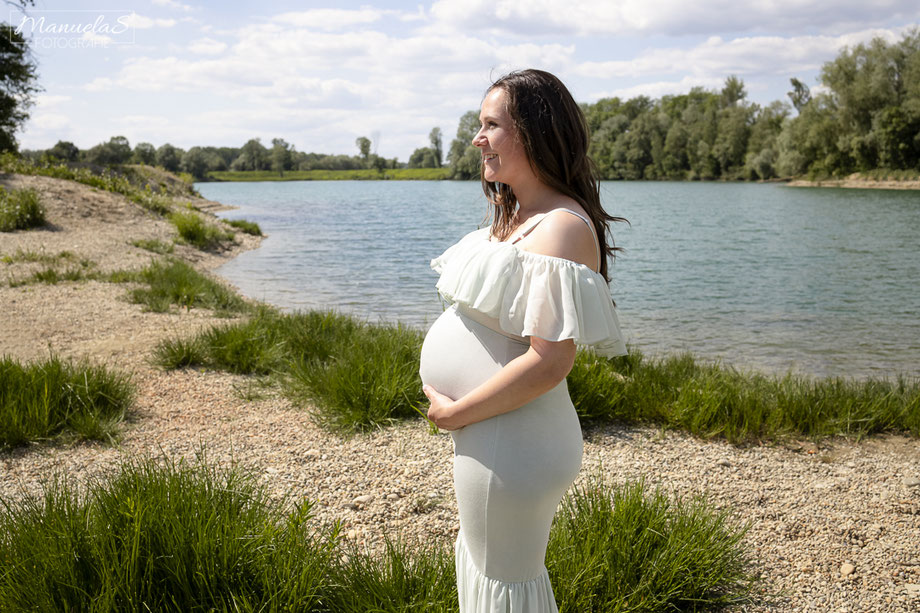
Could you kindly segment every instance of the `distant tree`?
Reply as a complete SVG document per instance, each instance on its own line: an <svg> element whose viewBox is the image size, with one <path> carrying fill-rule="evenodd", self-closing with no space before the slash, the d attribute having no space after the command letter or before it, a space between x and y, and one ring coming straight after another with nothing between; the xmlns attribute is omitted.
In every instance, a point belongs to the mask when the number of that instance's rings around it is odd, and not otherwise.
<svg viewBox="0 0 920 613"><path fill-rule="evenodd" d="M192 147L182 156L181 165L181 170L189 173L196 179L203 179L207 177L208 170L208 162L207 157L201 147Z"/></svg>
<svg viewBox="0 0 920 613"><path fill-rule="evenodd" d="M443 153L442 135L440 127L434 127L429 134L429 138L431 145L431 150L434 156L434 160L437 168L442 167Z"/></svg>
<svg viewBox="0 0 920 613"><path fill-rule="evenodd" d="M472 110L465 113L460 119L455 138L451 142L447 157L451 170L451 177L457 179L471 179L480 177L481 154L478 148L471 144L480 127L478 111Z"/></svg>
<svg viewBox="0 0 920 613"><path fill-rule="evenodd" d="M290 170L292 159L291 145L279 137L272 140L271 161L272 170L279 173L279 176L283 176L284 170Z"/></svg>
<svg viewBox="0 0 920 613"><path fill-rule="evenodd" d="M132 159L135 163L149 165L156 165L156 148L151 143L141 142L136 145L133 150Z"/></svg>
<svg viewBox="0 0 920 613"><path fill-rule="evenodd" d="M408 168L435 168L439 167L437 163L436 156L432 148L428 147L416 149L410 156L408 162Z"/></svg>
<svg viewBox="0 0 920 613"><path fill-rule="evenodd" d="M86 160L91 163L101 165L114 165L127 163L131 160L132 151L127 138L120 136L116 136L111 138L108 142L97 145L86 151L84 155Z"/></svg>
<svg viewBox="0 0 920 613"><path fill-rule="evenodd" d="M231 169L243 171L260 170L268 169L269 164L269 157L268 150L261 143L260 138L254 138L246 142L240 150L239 156L235 159L231 165Z"/></svg>
<svg viewBox="0 0 920 613"><path fill-rule="evenodd" d="M53 147L45 152L50 156L62 161L68 162L72 162L78 159L80 151L72 142L66 141L58 141Z"/></svg>
<svg viewBox="0 0 920 613"><path fill-rule="evenodd" d="M789 80L793 88L790 92L787 93L787 94L797 112L801 112L802 108L811 100L811 95L810 90L807 85L803 83L798 79L794 77Z"/></svg>
<svg viewBox="0 0 920 613"><path fill-rule="evenodd" d="M367 163L368 162L372 144L371 140L366 137L362 136L356 139L355 143L359 150L360 155L363 160Z"/></svg>
<svg viewBox="0 0 920 613"><path fill-rule="evenodd" d="M743 80L734 75L730 75L725 82L721 94L722 107L733 107L746 98L746 93Z"/></svg>
<svg viewBox="0 0 920 613"><path fill-rule="evenodd" d="M156 152L156 164L168 171L173 172L179 171L181 163L181 158L182 154L180 150L168 143L166 143L158 148Z"/></svg>
<svg viewBox="0 0 920 613"><path fill-rule="evenodd" d="M34 84L37 74L36 64L31 60L27 44L23 36L7 23L0 23L0 151L17 151L17 142L14 134L23 124L29 116L27 109L32 105L32 96L40 89ZM22 2L23 7L27 3Z"/></svg>

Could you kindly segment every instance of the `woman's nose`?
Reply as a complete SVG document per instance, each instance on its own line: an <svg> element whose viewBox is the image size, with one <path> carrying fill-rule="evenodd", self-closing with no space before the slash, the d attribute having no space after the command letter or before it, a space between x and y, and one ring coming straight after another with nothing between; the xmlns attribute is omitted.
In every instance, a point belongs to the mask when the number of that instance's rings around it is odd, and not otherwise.
<svg viewBox="0 0 920 613"><path fill-rule="evenodd" d="M485 137L482 134L482 129L480 129L474 136L471 142L473 146L479 147L483 145L485 141Z"/></svg>

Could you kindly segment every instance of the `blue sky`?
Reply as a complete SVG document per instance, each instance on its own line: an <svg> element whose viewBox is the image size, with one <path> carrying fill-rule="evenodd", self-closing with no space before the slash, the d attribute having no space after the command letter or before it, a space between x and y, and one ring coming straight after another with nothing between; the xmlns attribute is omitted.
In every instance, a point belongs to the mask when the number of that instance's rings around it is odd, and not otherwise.
<svg viewBox="0 0 920 613"><path fill-rule="evenodd" d="M23 148L48 148L59 140L71 140L82 150L121 134L132 143L241 146L249 138L283 138L302 151L356 154L355 138L370 136L379 154L405 161L415 148L425 146L430 128L439 126L449 143L461 114L477 107L490 80L511 69L533 67L552 71L566 82L579 102L593 102L602 97L685 93L694 85L716 90L731 73L744 79L749 99L762 105L786 97L791 76L815 87L820 67L843 48L880 36L893 41L920 22L918 0L844 0L817 2L802 0L588 0L442 0L427 2L121 0L38 0L23 28L33 44L42 89L19 141ZM15 9L7 18L17 26L23 18Z"/></svg>

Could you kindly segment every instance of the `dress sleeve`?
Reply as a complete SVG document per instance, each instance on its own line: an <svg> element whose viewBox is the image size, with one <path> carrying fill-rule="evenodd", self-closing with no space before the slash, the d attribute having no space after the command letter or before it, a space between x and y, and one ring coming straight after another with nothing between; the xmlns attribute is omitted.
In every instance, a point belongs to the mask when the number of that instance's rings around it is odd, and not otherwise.
<svg viewBox="0 0 920 613"><path fill-rule="evenodd" d="M579 343L591 346L598 354L609 357L627 353L609 290L604 278L584 265L561 258L535 254L518 249L511 244L464 240L455 245L439 258L432 261L432 267L442 274L436 288L445 299L479 311L497 320L504 331L522 337L536 336L553 342L572 338Z"/></svg>

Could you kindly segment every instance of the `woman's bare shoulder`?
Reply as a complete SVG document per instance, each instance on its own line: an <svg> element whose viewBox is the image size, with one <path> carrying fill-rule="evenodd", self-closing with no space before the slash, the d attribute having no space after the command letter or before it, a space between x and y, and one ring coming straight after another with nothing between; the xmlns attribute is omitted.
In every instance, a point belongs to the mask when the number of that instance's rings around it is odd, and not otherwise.
<svg viewBox="0 0 920 613"><path fill-rule="evenodd" d="M588 218L580 207L564 207L568 210L557 209L548 213L528 236L526 244L522 244L521 248L533 253L567 259L584 265L597 271L597 248L592 230L581 216Z"/></svg>

